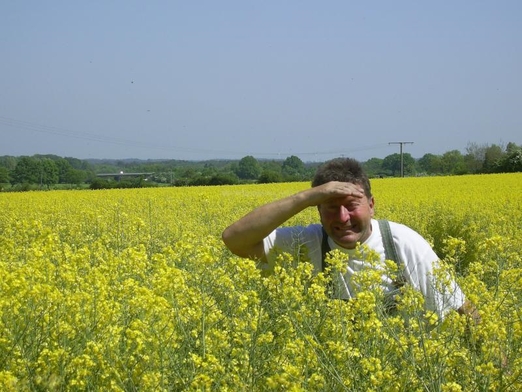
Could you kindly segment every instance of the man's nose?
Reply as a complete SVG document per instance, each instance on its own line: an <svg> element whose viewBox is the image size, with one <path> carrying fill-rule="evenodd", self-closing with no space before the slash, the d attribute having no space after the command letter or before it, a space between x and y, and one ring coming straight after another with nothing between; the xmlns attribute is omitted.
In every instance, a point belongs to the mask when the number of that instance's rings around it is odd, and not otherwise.
<svg viewBox="0 0 522 392"><path fill-rule="evenodd" d="M343 222L344 222L350 219L350 215L348 209L344 206L340 206L339 211L339 219Z"/></svg>

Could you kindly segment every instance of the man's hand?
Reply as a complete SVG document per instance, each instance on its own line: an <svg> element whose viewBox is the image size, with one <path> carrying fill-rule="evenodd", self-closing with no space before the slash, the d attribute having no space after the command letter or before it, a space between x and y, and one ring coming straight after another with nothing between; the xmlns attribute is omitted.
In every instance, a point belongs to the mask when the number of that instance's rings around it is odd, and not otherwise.
<svg viewBox="0 0 522 392"><path fill-rule="evenodd" d="M361 198L365 196L361 187L356 184L344 182L332 181L305 191L304 191L309 201L309 206L316 206L327 202L334 199L340 199L348 197L352 197Z"/></svg>
<svg viewBox="0 0 522 392"><path fill-rule="evenodd" d="M462 306L458 309L458 314L469 316L471 319L475 324L475 325L480 323L481 319L480 315L478 311L474 305L468 300L466 300Z"/></svg>

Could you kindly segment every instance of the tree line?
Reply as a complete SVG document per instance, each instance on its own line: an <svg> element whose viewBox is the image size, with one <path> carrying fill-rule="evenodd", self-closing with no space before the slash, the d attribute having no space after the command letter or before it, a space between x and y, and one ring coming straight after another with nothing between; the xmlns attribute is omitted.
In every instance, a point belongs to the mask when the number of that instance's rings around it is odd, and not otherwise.
<svg viewBox="0 0 522 392"><path fill-rule="evenodd" d="M186 161L182 160L82 160L75 158L52 155L35 155L31 156L0 156L0 191L21 191L39 189L78 188L89 188L93 189L156 186L228 185L246 183L267 183L309 181L320 162L303 162L298 156L290 156L283 160L261 160L249 155L237 160ZM440 155L428 153L416 160L409 153L388 155L384 158L373 158L361 163L370 177L445 175L479 174L522 171L522 146L510 142L506 146L469 144L464 154L455 149Z"/></svg>

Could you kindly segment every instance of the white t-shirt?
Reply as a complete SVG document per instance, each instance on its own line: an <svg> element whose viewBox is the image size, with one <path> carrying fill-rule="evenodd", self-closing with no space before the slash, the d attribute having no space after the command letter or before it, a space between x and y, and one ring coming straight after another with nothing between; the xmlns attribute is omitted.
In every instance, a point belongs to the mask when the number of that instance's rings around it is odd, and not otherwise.
<svg viewBox="0 0 522 392"><path fill-rule="evenodd" d="M425 299L425 309L437 312L441 318L451 309L458 309L463 305L465 298L459 286L454 282L442 292L436 289L432 273L433 268L438 264L439 259L427 241L419 234L407 226L393 222L389 222L392 235L398 255L404 264L403 278L405 283L410 284L422 293ZM293 254L298 254L300 248L304 246L316 272L320 272L322 268L322 253L321 249L322 237L322 228L319 223L307 226L282 227L273 231L269 236L264 239L264 249L269 261L275 255L270 251L274 248ZM370 264L356 257L357 250L342 248L329 237L328 242L331 250L338 249L347 256L347 263L346 272L338 277L337 283L340 297L344 299L354 298L358 290L351 278L354 273L366 268L375 268L383 271L382 280L382 286L386 293L392 293L397 289L391 278L384 273L385 250L378 222L372 218L372 231L370 236L362 245L380 254L381 263Z"/></svg>

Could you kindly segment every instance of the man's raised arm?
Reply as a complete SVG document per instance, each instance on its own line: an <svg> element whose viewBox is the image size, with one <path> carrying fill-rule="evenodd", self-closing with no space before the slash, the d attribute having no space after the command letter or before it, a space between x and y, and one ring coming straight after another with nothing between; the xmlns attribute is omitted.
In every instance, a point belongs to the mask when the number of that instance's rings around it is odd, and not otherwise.
<svg viewBox="0 0 522 392"><path fill-rule="evenodd" d="M235 254L241 257L251 258L257 260L266 261L266 256L264 252L263 240L274 230L295 215L309 207L318 205L329 199L350 196L362 197L363 195L352 183L330 182L329 183L305 190L279 200L266 204L255 209L226 228L222 234L222 238L226 246Z"/></svg>

